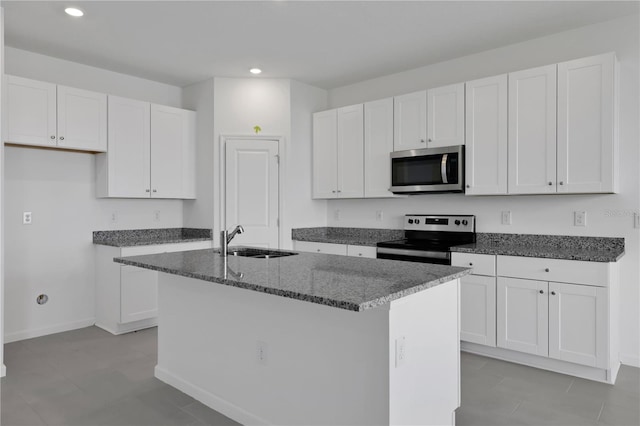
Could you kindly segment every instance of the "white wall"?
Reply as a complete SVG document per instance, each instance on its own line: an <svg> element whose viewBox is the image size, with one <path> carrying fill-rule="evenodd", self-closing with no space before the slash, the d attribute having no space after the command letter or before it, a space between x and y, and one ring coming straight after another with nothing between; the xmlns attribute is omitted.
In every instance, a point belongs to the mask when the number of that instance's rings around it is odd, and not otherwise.
<svg viewBox="0 0 640 426"><path fill-rule="evenodd" d="M5 342L88 325L94 321L94 270L92 230L119 229L181 227L183 221L182 200L123 200L95 198L95 160L92 154L25 148L5 147L5 196L4 213L6 218L5 249ZM171 86L15 49L6 48L6 73L175 106L181 105L181 89ZM22 225L22 211L33 212L33 225ZM36 296L41 293L49 294L49 303L41 306L36 304ZM154 213L157 209L161 212L159 221L154 221ZM115 223L111 220L112 213L116 213L117 219Z"/></svg>
<svg viewBox="0 0 640 426"><path fill-rule="evenodd" d="M557 34L457 59L332 90L329 94L332 108L428 88L611 51L615 51L620 62L620 134L621 186L618 195L515 196L467 197L458 194L422 195L401 199L379 200L337 200L328 202L328 226L383 227L401 228L402 215L409 213L432 213L475 214L478 219L477 231L481 232L534 233L625 237L626 255L622 262L620 319L621 325L621 358L624 363L640 366L640 231L633 228L633 213L640 213L640 183L639 168L640 160L638 119L640 115L638 78L639 72L639 24L637 15ZM574 210L585 210L588 215L587 226L583 228L572 226L572 215ZM503 209L513 211L513 225L505 226L500 224L500 213ZM375 210L384 211L384 221L376 221ZM335 210L340 210L340 221L334 219Z"/></svg>
<svg viewBox="0 0 640 426"><path fill-rule="evenodd" d="M216 169L214 160L218 158L214 153L214 80L212 78L183 88L183 107L189 109L197 111L196 148L196 200L185 200L183 210L185 227L191 227L213 229L214 225L214 182Z"/></svg>

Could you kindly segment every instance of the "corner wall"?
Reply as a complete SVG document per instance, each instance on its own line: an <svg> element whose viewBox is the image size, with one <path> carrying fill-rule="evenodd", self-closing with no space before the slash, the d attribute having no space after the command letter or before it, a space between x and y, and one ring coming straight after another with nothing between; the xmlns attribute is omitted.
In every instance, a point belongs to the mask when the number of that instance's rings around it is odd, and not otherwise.
<svg viewBox="0 0 640 426"><path fill-rule="evenodd" d="M421 195L400 199L378 200L338 200L329 202L327 221L330 226L353 227L402 228L402 215L410 213L476 214L478 232L531 233L625 237L626 255L621 262L620 356L623 363L640 367L640 230L633 227L633 213L640 214L640 153L638 116L640 116L639 55L640 24L638 15L635 15L556 34L444 62L335 89L329 92L331 107L338 107L429 88L582 57L612 51L616 52L620 65L620 164L621 172L620 193L611 195L467 196L457 194ZM577 210L584 210L588 213L587 227L573 227L573 212ZM502 210L512 210L513 226L501 225L500 219ZM384 212L384 221L376 221L377 210ZM340 210L340 220L335 220L335 210Z"/></svg>
<svg viewBox="0 0 640 426"><path fill-rule="evenodd" d="M5 280L4 341L8 342L91 325L94 320L94 253L92 241L92 230L182 227L182 200L152 200L96 199L95 194L95 160L93 154L6 146L4 175L5 185L5 200L2 209L6 219L5 241ZM12 48L6 48L6 73L15 75L173 106L181 106L181 89L176 87ZM33 225L22 225L22 214L25 210L33 213ZM37 305L35 299L41 292L50 296L47 305ZM154 221L155 211L160 211L160 221ZM112 213L116 213L116 221L112 220Z"/></svg>

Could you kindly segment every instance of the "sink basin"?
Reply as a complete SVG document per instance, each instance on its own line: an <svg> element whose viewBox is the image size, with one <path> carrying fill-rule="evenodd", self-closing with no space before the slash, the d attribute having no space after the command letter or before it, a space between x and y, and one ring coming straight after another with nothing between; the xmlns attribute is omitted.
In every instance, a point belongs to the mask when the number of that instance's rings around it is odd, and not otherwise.
<svg viewBox="0 0 640 426"><path fill-rule="evenodd" d="M289 252L277 251L265 249L245 248L238 249L229 249L229 256L239 256L260 259L264 259L284 257L289 256L296 255L299 253Z"/></svg>

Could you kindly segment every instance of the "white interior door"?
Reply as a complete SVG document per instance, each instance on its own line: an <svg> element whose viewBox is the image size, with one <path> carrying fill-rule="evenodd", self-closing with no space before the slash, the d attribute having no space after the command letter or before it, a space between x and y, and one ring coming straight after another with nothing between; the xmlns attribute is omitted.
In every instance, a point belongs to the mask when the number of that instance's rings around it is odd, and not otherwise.
<svg viewBox="0 0 640 426"><path fill-rule="evenodd" d="M227 229L239 224L244 227L245 233L236 236L231 244L271 248L279 248L279 179L278 166L279 144L277 140L263 140L239 139L237 140L227 140L225 148L226 165L225 170L225 225Z"/></svg>

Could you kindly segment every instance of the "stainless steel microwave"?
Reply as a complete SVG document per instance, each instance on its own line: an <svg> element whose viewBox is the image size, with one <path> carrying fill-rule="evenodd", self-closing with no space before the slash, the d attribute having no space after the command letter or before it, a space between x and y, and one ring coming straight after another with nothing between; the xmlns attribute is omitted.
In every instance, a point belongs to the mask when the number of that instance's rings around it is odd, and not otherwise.
<svg viewBox="0 0 640 426"><path fill-rule="evenodd" d="M390 191L394 193L412 194L430 192L464 192L464 146L450 146L452 147L430 148L391 152L391 184Z"/></svg>

